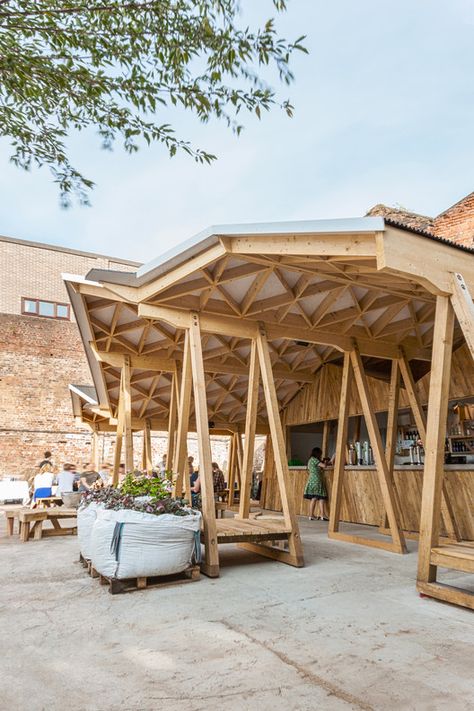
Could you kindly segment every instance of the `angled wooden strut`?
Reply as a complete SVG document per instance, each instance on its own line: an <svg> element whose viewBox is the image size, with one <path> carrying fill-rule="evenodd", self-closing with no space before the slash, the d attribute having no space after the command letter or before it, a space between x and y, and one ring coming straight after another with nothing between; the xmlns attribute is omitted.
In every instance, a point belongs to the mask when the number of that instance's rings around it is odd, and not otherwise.
<svg viewBox="0 0 474 711"><path fill-rule="evenodd" d="M114 455L114 460L112 478L112 482L113 486L117 486L119 482L119 468L121 461L122 446L124 426L124 414L123 391L123 370L121 375L119 391L119 395L117 415L116 437Z"/></svg>
<svg viewBox="0 0 474 711"><path fill-rule="evenodd" d="M167 460L167 469L173 472L174 463L174 459L176 448L177 426L177 420L179 405L179 388L178 373L176 370L172 376L168 425Z"/></svg>
<svg viewBox="0 0 474 711"><path fill-rule="evenodd" d="M279 550L264 544L254 543L241 543L242 547L265 556L299 567L304 565L303 551L298 524L293 505L288 496L288 483L289 474L286 456L285 440L280 415L267 338L264 327L260 325L256 340L257 350L272 442L277 476L285 525L288 531L288 551Z"/></svg>
<svg viewBox="0 0 474 711"><path fill-rule="evenodd" d="M190 350L189 335L189 331L186 330L183 354L183 363L181 379L181 390L179 400L177 433L176 438L176 447L173 465L173 471L176 476L173 493L174 496L181 497L183 492L183 479L185 484L186 497L190 500L188 493L190 489L188 470L186 465L187 449L187 440L191 402L192 388L192 376Z"/></svg>
<svg viewBox="0 0 474 711"><path fill-rule="evenodd" d="M333 475L333 482L328 533L329 537L335 537L338 532L342 502L343 490L343 481L345 462L345 449L347 441L348 426L352 377L352 371L350 359L350 352L345 352L344 357L338 423L336 441L336 456Z"/></svg>
<svg viewBox="0 0 474 711"><path fill-rule="evenodd" d="M342 489L342 477L344 470L344 460L345 442L344 419L341 428L341 437L338 431L338 444L339 460L335 468L333 490L338 499L332 504L329 531L329 537L371 547L375 547L399 553L406 553L406 547L405 540L400 526L396 495L392 475L387 464L380 433L374 410L366 376L359 352L356 345L349 355L370 440L373 450L381 492L392 537L392 543L379 540L370 539L355 535L345 534L338 531ZM348 399L348 386L347 381L340 400ZM347 405L341 402L342 417L347 420L345 409ZM345 371L349 370L349 364L345 357ZM349 376L346 371L346 382Z"/></svg>
<svg viewBox="0 0 474 711"><path fill-rule="evenodd" d="M423 594L474 609L474 594L467 590L437 582L437 566L468 572L474 572L474 545L470 542L441 545L439 538L441 501L444 472L444 451L449 392L454 323L454 311L449 297L438 296L437 300L427 421L425 469L423 485L418 560L417 589Z"/></svg>
<svg viewBox="0 0 474 711"><path fill-rule="evenodd" d="M123 396L124 428L125 458L125 464L126 472L130 472L134 470L133 447L132 416L131 403L131 375L130 356L125 355L124 358L122 374L123 374L122 384Z"/></svg>
<svg viewBox="0 0 474 711"><path fill-rule="evenodd" d="M474 304L472 295L470 293L462 275L456 272L453 276L453 290L451 296L451 302L472 356L474 360Z"/></svg>
<svg viewBox="0 0 474 711"><path fill-rule="evenodd" d="M212 458L210 440L205 378L202 349L202 341L198 314L193 312L189 332L189 344L192 373L199 457L203 524L203 532L205 555L201 568L206 575L213 577L219 577L219 562L212 469Z"/></svg>
<svg viewBox="0 0 474 711"><path fill-rule="evenodd" d="M149 418L145 422L145 427L143 431L143 462L142 460L143 469L146 470L147 474L151 475L153 466L152 463L151 433L151 426Z"/></svg>
<svg viewBox="0 0 474 711"><path fill-rule="evenodd" d="M251 347L249 373L249 379L245 430L245 443L243 457L240 497L239 516L243 518L248 518L250 509L250 500L255 442L259 384L259 366L256 340L253 340Z"/></svg>
<svg viewBox="0 0 474 711"><path fill-rule="evenodd" d="M420 437L424 444L426 441L426 418L418 391L416 387L410 366L406 357L402 350L398 362L410 405ZM441 515L448 537L454 540L460 540L461 538L454 514L452 509L444 482L441 503Z"/></svg>

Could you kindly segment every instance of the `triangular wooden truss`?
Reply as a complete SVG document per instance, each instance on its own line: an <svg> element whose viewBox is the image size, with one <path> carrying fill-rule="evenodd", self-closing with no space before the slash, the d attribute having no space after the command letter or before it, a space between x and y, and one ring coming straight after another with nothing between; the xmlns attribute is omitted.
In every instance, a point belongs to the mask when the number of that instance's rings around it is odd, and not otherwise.
<svg viewBox="0 0 474 711"><path fill-rule="evenodd" d="M438 566L474 574L474 545L472 541L440 542L440 513L442 506L444 471L444 451L455 316L456 314L474 361L474 303L462 276L456 272L453 276L451 296L437 296L436 313L426 435L426 454L424 474L420 526L417 589L423 594L474 609L474 592L436 581Z"/></svg>
<svg viewBox="0 0 474 711"><path fill-rule="evenodd" d="M203 522L203 541L205 548L205 559L202 567L204 572L213 577L219 574L218 543L235 542L252 551L296 566L303 565L302 546L295 514L287 494L287 479L289 475L286 463L285 445L267 340L264 328L260 328L251 342L246 419L243 446L240 432L232 435L229 489L232 498L237 459L239 460L240 486L240 501L238 515L235 519L224 519L216 520L211 461L210 437L200 322L199 315L194 312L190 318L190 325L185 334L180 392L176 409L177 417L175 422L170 421L169 440L177 442L174 451L173 468L177 475L174 490L177 495L182 491L190 498L189 478L186 465L186 444L192 395L193 395L198 440ZM251 487L260 377L262 382L283 508L283 519L281 523L273 521L266 523L249 518ZM270 544L276 540L288 540L288 551L276 548Z"/></svg>

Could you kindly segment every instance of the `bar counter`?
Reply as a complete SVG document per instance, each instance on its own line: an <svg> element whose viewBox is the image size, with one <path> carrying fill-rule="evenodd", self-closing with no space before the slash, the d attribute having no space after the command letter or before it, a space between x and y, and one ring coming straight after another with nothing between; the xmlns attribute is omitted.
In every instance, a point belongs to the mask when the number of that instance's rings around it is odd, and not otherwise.
<svg viewBox="0 0 474 711"><path fill-rule="evenodd" d="M341 520L347 522L383 526L385 517L385 513L375 466L346 466L343 485L343 501L341 511ZM464 465L445 465L444 485L447 499L462 539L467 540L474 540L474 464ZM415 533L419 531L419 526L423 472L423 466L411 465L394 465L394 480L401 507L403 530ZM309 503L303 496L308 474L305 466L290 468L288 497L294 502L296 513L303 515L309 515ZM333 476L333 468L325 468L325 479L330 501ZM281 503L277 495L274 501L266 503L266 507L281 511ZM447 534L444 528L441 524L441 535Z"/></svg>

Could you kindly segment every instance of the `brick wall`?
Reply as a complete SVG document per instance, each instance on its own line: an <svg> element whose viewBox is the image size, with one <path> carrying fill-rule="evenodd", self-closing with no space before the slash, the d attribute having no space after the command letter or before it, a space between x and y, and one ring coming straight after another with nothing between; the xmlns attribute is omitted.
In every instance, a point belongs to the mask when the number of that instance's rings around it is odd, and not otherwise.
<svg viewBox="0 0 474 711"><path fill-rule="evenodd" d="M76 324L56 320L5 314L0 314L0 433L0 475L19 474L27 478L34 472L46 449L52 451L55 465L59 466L66 461L72 461L80 466L91 459L91 435L87 427L79 428L74 421L68 387L69 383L88 384L91 378ZM99 438L99 458L112 462L115 442L114 434L104 433ZM166 450L167 439L165 434L153 433L152 438L153 462L157 463ZM228 438L213 438L213 455L222 466L227 459ZM141 465L142 435L138 432L134 438L135 460L136 467ZM196 436L189 435L189 452L198 460Z"/></svg>
<svg viewBox="0 0 474 711"><path fill-rule="evenodd" d="M438 236L453 240L455 242L470 247L474 247L474 193L471 193L456 204L437 217L435 218L432 230Z"/></svg>
<svg viewBox="0 0 474 711"><path fill-rule="evenodd" d="M17 241L0 237L0 262L2 266L2 278L0 282L0 313L21 314L21 297L41 299L59 302L68 302L67 292L61 277L61 273L72 273L84 276L91 268L111 269L123 271L135 271L137 267L132 263L103 256L64 250L46 245Z"/></svg>

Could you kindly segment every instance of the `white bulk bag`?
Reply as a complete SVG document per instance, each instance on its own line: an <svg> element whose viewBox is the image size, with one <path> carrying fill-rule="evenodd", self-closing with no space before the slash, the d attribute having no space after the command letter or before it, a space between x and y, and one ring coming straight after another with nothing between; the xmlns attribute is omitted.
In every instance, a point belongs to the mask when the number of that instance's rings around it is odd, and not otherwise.
<svg viewBox="0 0 474 711"><path fill-rule="evenodd" d="M77 512L77 532L79 543L80 551L83 557L87 559L91 559L91 549L90 540L93 526L96 520L97 512L103 508L105 504L93 502L85 506L80 506Z"/></svg>
<svg viewBox="0 0 474 711"><path fill-rule="evenodd" d="M104 510L98 511L91 535L91 558L93 567L101 574L107 577L121 579L165 575L181 572L188 567L191 562L196 539L199 535L201 523L201 513L193 511L192 515L178 516L170 514L155 515L129 510ZM111 546L115 535L115 545Z"/></svg>

